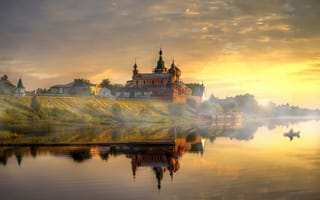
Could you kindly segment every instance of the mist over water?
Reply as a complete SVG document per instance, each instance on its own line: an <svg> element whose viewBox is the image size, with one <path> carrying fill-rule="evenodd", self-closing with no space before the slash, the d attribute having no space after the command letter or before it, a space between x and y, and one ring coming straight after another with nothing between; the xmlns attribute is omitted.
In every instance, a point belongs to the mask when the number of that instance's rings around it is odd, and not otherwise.
<svg viewBox="0 0 320 200"><path fill-rule="evenodd" d="M268 121L256 121L237 127L214 128L206 127L185 127L137 126L119 127L115 130L88 131L85 137L89 141L95 141L110 138L106 141L132 141L133 139L143 141L168 141L175 140L174 145L155 146L123 145L106 146L30 147L0 147L1 158L0 171L0 191L2 198L7 199L55 199L59 198L84 199L92 198L101 199L191 199L253 199L315 199L319 198L320 176L320 134L320 122L316 120L285 120L281 121L270 120ZM291 129L300 132L300 137L295 137L291 140L283 134ZM61 133L66 141L73 141L66 133ZM71 138L78 138L73 133ZM40 137L52 137L48 135Z"/></svg>

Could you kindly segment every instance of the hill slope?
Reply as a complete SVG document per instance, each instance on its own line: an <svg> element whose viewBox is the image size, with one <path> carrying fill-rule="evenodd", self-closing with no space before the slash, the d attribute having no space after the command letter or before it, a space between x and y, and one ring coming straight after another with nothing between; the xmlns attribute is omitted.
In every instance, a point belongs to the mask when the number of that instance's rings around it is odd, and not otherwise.
<svg viewBox="0 0 320 200"><path fill-rule="evenodd" d="M0 127L3 129L15 130L25 132L33 132L37 130L42 131L53 124L72 123L99 125L109 125L114 126L120 123L149 123L178 124L189 123L197 116L197 112L187 105L175 104L163 102L128 100L117 100L105 98L85 97L70 97L48 96L37 96L36 98L40 105L40 108L36 110L31 106L31 101L32 97L28 96L22 97L0 96Z"/></svg>

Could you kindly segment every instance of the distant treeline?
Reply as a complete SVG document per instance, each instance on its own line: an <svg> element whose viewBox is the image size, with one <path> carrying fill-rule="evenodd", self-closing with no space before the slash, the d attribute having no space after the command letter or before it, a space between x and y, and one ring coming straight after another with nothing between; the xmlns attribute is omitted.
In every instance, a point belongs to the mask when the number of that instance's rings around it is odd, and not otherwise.
<svg viewBox="0 0 320 200"><path fill-rule="evenodd" d="M232 111L243 112L244 114L265 117L269 117L292 116L313 116L320 115L320 109L315 109L301 108L298 106L290 105L289 103L278 105L272 102L265 106L259 105L254 95L249 94L237 95L233 97L228 97L224 99L221 99L212 95L209 99L208 102L212 104L218 104L224 112L228 112Z"/></svg>

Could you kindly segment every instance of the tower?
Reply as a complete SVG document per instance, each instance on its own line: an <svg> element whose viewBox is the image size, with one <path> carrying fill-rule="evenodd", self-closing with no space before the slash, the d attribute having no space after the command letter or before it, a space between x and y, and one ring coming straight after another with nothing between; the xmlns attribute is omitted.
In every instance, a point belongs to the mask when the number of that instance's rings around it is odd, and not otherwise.
<svg viewBox="0 0 320 200"><path fill-rule="evenodd" d="M137 68L138 67L136 63L136 59L135 58L135 62L133 66L133 76L137 75L139 72Z"/></svg>
<svg viewBox="0 0 320 200"><path fill-rule="evenodd" d="M22 81L20 77L19 79L15 93L15 96L25 96L25 89Z"/></svg>
<svg viewBox="0 0 320 200"><path fill-rule="evenodd" d="M167 68L165 66L162 56L163 53L161 48L160 47L159 55L159 59L157 63L157 65L154 70L154 73L165 73L167 72Z"/></svg>
<svg viewBox="0 0 320 200"><path fill-rule="evenodd" d="M153 170L156 176L157 182L157 187L160 192L161 186L161 182L163 178L163 174L166 168L162 167L153 167Z"/></svg>

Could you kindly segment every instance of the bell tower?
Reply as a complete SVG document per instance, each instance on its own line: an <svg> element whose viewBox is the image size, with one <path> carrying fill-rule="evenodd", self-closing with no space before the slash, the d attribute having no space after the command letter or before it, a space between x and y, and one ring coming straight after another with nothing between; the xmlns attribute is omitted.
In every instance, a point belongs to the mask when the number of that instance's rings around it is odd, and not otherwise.
<svg viewBox="0 0 320 200"><path fill-rule="evenodd" d="M167 72L167 68L165 66L162 56L163 53L161 48L160 47L159 55L159 59L157 63L157 65L154 70L154 73L165 73Z"/></svg>
<svg viewBox="0 0 320 200"><path fill-rule="evenodd" d="M138 68L137 64L136 63L136 59L135 57L135 62L133 66L133 76L139 75L138 74L139 72L137 68Z"/></svg>

